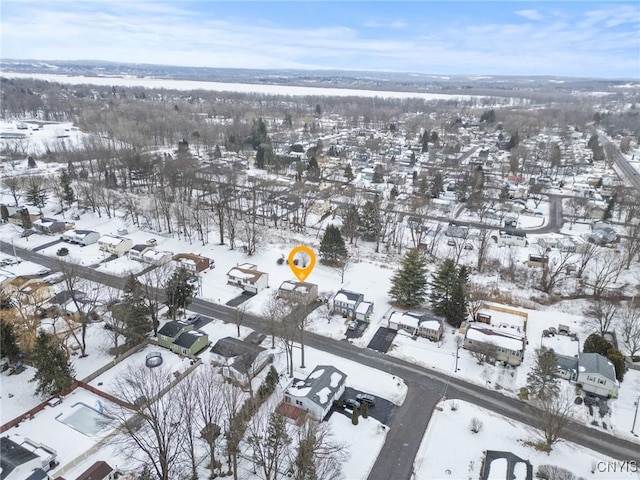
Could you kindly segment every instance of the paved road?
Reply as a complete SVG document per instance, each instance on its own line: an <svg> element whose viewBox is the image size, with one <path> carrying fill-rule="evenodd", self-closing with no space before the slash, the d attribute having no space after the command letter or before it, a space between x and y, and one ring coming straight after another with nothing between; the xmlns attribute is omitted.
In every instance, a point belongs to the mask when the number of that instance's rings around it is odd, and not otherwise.
<svg viewBox="0 0 640 480"><path fill-rule="evenodd" d="M621 153L617 147L604 135L599 135L599 139L603 142L603 144L607 158L617 167L624 178L633 188L640 190L640 172L631 165Z"/></svg>
<svg viewBox="0 0 640 480"><path fill-rule="evenodd" d="M389 373L403 379L407 383L408 391L406 400L396 411L384 445L369 476L369 480L410 479L414 459L436 403L444 396L470 402L526 424L537 426L538 421L531 407L520 401L442 373L367 349L358 348L348 342L335 340L312 333L305 333L306 345ZM640 464L640 445L573 422L563 438L618 460L637 460ZM196 298L189 309L205 316L233 322L235 309L215 304ZM122 287L124 280L86 267L78 267L78 273L91 280L115 287ZM58 260L15 247L17 254L22 258L36 262L53 270L57 270ZM243 324L258 331L270 335L269 325L257 316L246 314ZM12 246L0 241L0 250L10 253Z"/></svg>

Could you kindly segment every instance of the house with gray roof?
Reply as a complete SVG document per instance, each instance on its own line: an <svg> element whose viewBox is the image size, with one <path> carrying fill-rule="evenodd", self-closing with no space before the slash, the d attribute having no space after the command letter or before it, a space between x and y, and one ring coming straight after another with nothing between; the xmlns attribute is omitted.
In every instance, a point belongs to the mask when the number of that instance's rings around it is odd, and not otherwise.
<svg viewBox="0 0 640 480"><path fill-rule="evenodd" d="M615 369L612 363L605 357L596 353L581 353L576 357L570 357L557 354L558 370L557 376L582 385L583 391L597 395L607 397L616 397L618 393L619 383L616 378Z"/></svg>
<svg viewBox="0 0 640 480"><path fill-rule="evenodd" d="M289 404L293 405L299 409L307 412L310 417L320 421L323 420L331 408L333 402L339 399L344 393L347 375L332 366L326 365L318 365L309 375L305 380L294 379L285 392L283 402Z"/></svg>
<svg viewBox="0 0 640 480"><path fill-rule="evenodd" d="M57 453L44 445L33 442L27 438L19 439L16 436L17 442L6 436L0 438L0 478L3 480L46 480L50 477L46 473L56 462Z"/></svg>
<svg viewBox="0 0 640 480"><path fill-rule="evenodd" d="M355 318L357 306L364 301L364 294L359 293L347 290L341 289L336 294L333 299L333 312L341 314L351 318Z"/></svg>
<svg viewBox="0 0 640 480"><path fill-rule="evenodd" d="M217 341L210 351L213 355L214 362L223 366L223 375L245 384L257 375L266 365L272 361L271 353L266 349L259 346L261 339L251 335L244 340L231 337L225 337Z"/></svg>

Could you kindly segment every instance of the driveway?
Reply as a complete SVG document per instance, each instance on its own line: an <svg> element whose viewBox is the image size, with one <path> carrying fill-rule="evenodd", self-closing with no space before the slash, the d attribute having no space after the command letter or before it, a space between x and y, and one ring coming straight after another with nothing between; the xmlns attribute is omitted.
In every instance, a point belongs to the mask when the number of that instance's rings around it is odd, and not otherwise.
<svg viewBox="0 0 640 480"><path fill-rule="evenodd" d="M36 252L58 244L63 243L63 240L59 238L59 239L43 244L37 247L33 248L33 251Z"/></svg>
<svg viewBox="0 0 640 480"><path fill-rule="evenodd" d="M255 293L245 292L243 292L243 293L227 302L226 301L226 305L232 307L237 307L251 298L256 295Z"/></svg>
<svg viewBox="0 0 640 480"><path fill-rule="evenodd" d="M389 401L373 395L375 399L375 405L373 406L369 405L368 411L368 415L383 424L389 426L392 418L392 415L396 407L396 405ZM356 396L361 393L370 393L354 389L350 387L346 387L343 396L341 397L341 401L348 399L356 399ZM333 407L333 410L346 416L351 418L352 414L352 410L349 408L344 409L339 407ZM362 414L362 408L360 408L360 414Z"/></svg>
<svg viewBox="0 0 640 480"><path fill-rule="evenodd" d="M396 330L389 329L384 327L380 327L377 331L367 347L374 350L378 351L382 353L386 353L394 340L397 332Z"/></svg>
<svg viewBox="0 0 640 480"><path fill-rule="evenodd" d="M362 336L369 325L368 322L366 322L361 320L357 320L355 321L359 324L357 326L354 330L350 330L347 328L345 335L347 339L359 338L362 337Z"/></svg>

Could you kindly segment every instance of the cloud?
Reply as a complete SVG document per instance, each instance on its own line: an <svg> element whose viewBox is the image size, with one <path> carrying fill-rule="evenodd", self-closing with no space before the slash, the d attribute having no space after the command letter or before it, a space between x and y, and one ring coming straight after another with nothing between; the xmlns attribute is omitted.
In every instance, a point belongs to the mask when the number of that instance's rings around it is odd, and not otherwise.
<svg viewBox="0 0 640 480"><path fill-rule="evenodd" d="M545 17L536 10L532 9L529 9L525 10L521 10L514 12L518 15L527 19L531 20L536 21L544 19L544 18Z"/></svg>

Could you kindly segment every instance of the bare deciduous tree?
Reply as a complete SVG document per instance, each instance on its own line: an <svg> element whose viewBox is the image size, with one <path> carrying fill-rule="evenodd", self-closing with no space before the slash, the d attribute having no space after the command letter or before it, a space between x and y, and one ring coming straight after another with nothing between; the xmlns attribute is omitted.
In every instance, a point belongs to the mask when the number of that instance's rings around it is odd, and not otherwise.
<svg viewBox="0 0 640 480"><path fill-rule="evenodd" d="M284 302L277 298L277 293L273 293L266 303L262 314L263 318L269 322L272 344L271 348L275 349L275 336L278 329L277 326L282 320L286 313Z"/></svg>
<svg viewBox="0 0 640 480"><path fill-rule="evenodd" d="M307 480L312 478L319 480L332 480L341 476L341 466L348 456L346 445L341 443L333 436L328 423L309 420L298 430L297 445L291 464L292 472L294 480Z"/></svg>
<svg viewBox="0 0 640 480"><path fill-rule="evenodd" d="M545 398L535 400L532 404L534 406L536 414L540 423L541 435L546 447L550 449L555 443L559 441L566 428L571 421L575 405L574 406L573 395L570 388L564 388L557 395Z"/></svg>
<svg viewBox="0 0 640 480"><path fill-rule="evenodd" d="M640 308L637 303L630 302L619 312L620 321L619 328L621 341L627 352L630 357L634 357L640 350Z"/></svg>
<svg viewBox="0 0 640 480"><path fill-rule="evenodd" d="M589 333L595 332L604 335L605 333L610 331L618 311L618 305L614 302L612 300L600 297L596 297L593 304L585 311L585 318L583 322Z"/></svg>
<svg viewBox="0 0 640 480"><path fill-rule="evenodd" d="M497 346L493 343L489 342L486 342L473 345L473 348L469 348L473 356L477 361L479 365L486 363L494 363L497 357Z"/></svg>
<svg viewBox="0 0 640 480"><path fill-rule="evenodd" d="M276 412L272 412L268 417L264 411L262 411L254 416L248 427L248 442L252 450L254 463L260 468L263 480L276 480L281 477L281 472L291 454L290 447L292 440L287 430L287 424L285 418Z"/></svg>
<svg viewBox="0 0 640 480"><path fill-rule="evenodd" d="M170 389L162 396L163 391L173 378L169 369L162 366L150 369L143 365L129 367L115 379L111 394L123 401L122 404L109 404L104 410L117 432L116 441L122 455L130 459L141 460L153 470L159 479L168 480L180 477L181 472L177 471L182 453L184 411L189 407L181 404L178 398L176 389Z"/></svg>

